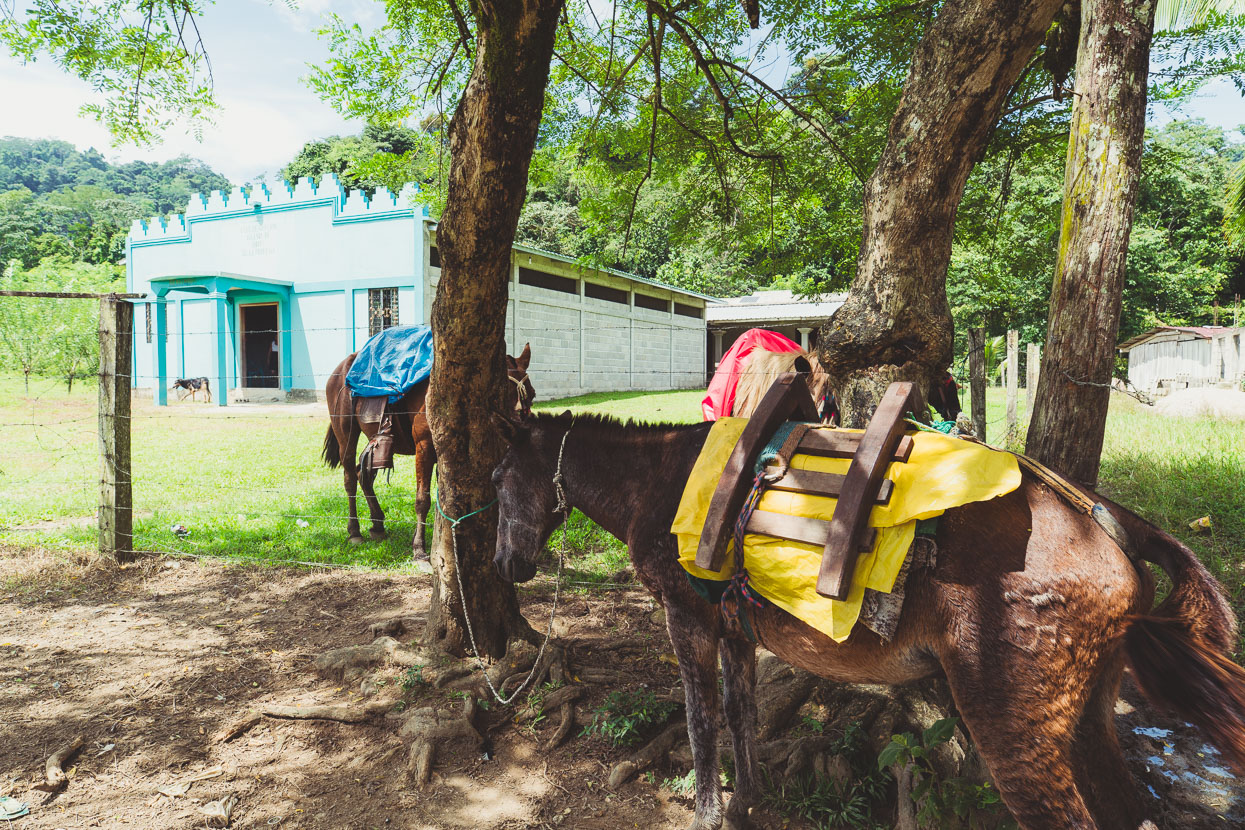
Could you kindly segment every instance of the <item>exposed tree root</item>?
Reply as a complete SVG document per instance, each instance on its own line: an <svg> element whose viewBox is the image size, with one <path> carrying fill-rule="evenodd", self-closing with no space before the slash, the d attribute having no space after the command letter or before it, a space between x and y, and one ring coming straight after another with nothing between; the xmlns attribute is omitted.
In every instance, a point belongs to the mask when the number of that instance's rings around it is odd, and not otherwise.
<svg viewBox="0 0 1245 830"><path fill-rule="evenodd" d="M315 658L312 665L315 670L325 674L336 676L348 681L358 678L369 668L383 662L388 661L407 667L425 663L428 659L423 652L406 647L391 637L383 636L366 645L344 647L328 651Z"/></svg>
<svg viewBox="0 0 1245 830"><path fill-rule="evenodd" d="M229 826L233 812L239 800L238 795L230 794L218 800L203 805L200 810L209 826L221 828Z"/></svg>
<svg viewBox="0 0 1245 830"><path fill-rule="evenodd" d="M67 786L69 778L62 766L78 753L84 744L84 739L80 734L72 741L49 756L45 763L45 782L34 786L34 789L50 793L59 793Z"/></svg>
<svg viewBox="0 0 1245 830"><path fill-rule="evenodd" d="M384 636L397 637L408 632L413 632L421 626L422 620L416 617L397 617L371 624L368 629L373 639Z"/></svg>
<svg viewBox="0 0 1245 830"><path fill-rule="evenodd" d="M270 704L261 706L260 711L265 716L287 719L305 719L328 720L347 723L358 723L366 721L383 714L393 707L393 700L381 700L359 705L319 705L299 706Z"/></svg>
<svg viewBox="0 0 1245 830"><path fill-rule="evenodd" d="M687 737L687 723L681 719L666 727L661 733L629 758L614 765L610 773L607 784L610 789L616 789L633 777L659 762L679 741Z"/></svg>
<svg viewBox="0 0 1245 830"><path fill-rule="evenodd" d="M478 751L483 747L484 740L473 724L477 706L475 698L468 697L461 712L457 714L429 707L413 711L399 731L400 737L412 740L409 753L407 769L413 785L421 788L429 782L438 744L452 741L465 741L473 750Z"/></svg>
<svg viewBox="0 0 1245 830"><path fill-rule="evenodd" d="M262 719L262 713L257 710L249 710L223 727L214 734L212 740L216 743L227 742L244 734L259 723Z"/></svg>

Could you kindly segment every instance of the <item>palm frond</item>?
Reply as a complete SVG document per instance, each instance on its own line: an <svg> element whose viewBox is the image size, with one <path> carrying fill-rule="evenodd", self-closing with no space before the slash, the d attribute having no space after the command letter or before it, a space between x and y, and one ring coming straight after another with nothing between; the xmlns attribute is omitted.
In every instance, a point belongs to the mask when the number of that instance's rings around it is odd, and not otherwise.
<svg viewBox="0 0 1245 830"><path fill-rule="evenodd" d="M1155 31L1173 31L1203 24L1207 22L1212 16L1219 15L1232 18L1245 16L1245 0L1158 0L1156 11Z"/></svg>

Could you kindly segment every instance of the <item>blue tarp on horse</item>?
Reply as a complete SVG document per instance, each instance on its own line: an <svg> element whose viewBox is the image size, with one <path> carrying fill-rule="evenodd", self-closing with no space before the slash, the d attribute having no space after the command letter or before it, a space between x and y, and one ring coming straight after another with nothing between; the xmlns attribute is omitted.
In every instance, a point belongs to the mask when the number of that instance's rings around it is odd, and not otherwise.
<svg viewBox="0 0 1245 830"><path fill-rule="evenodd" d="M347 386L355 397L372 397L387 396L391 403L395 402L413 387L429 377L433 362L433 340L430 326L401 326L387 329L370 338L358 352L355 360L346 377Z"/></svg>

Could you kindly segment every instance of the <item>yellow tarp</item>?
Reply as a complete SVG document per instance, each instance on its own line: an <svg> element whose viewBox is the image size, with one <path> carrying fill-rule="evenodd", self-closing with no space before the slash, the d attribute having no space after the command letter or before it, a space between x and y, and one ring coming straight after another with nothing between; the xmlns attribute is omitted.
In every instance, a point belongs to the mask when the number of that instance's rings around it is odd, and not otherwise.
<svg viewBox="0 0 1245 830"><path fill-rule="evenodd" d="M1021 476L1015 456L949 436L928 432L913 433L914 447L907 463L889 465L886 476L895 483L889 503L872 508L869 524L878 529L873 551L858 558L848 598L840 602L817 595L815 588L822 554L822 547L752 534L745 536L745 561L751 584L765 598L837 641L846 640L858 618L865 588L890 593L912 542L917 521L937 516L949 509L1006 494L1019 487ZM706 571L695 566L696 553L709 505L727 460L748 420L740 418L723 418L715 422L687 484L671 531L678 537L681 564L690 574L712 580L728 580L735 572L733 549L720 572ZM829 521L838 499L771 490L763 494L757 509ZM796 454L790 468L842 474L847 472L851 460Z"/></svg>

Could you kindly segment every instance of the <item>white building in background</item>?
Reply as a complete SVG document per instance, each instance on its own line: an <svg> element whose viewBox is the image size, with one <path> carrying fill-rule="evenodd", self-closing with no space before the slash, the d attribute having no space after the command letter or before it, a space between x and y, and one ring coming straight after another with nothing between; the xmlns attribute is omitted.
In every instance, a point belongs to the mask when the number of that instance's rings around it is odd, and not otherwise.
<svg viewBox="0 0 1245 830"><path fill-rule="evenodd" d="M219 404L228 403L230 389L239 397L311 396L321 391L335 366L377 332L389 326L428 323L440 271L434 226L409 186L400 193L345 191L332 175L317 184L305 178L296 183L193 196L185 214L135 223L127 240L127 291L148 294L136 303L133 385L152 389L157 402L164 405L172 377L210 377ZM705 383L707 297L626 273L582 267L566 257L517 245L512 252L506 334L508 352L516 355L529 341L532 349L531 377L542 399L595 392L699 387Z"/></svg>
<svg viewBox="0 0 1245 830"><path fill-rule="evenodd" d="M1245 338L1245 328L1160 326L1126 341L1119 346L1119 351L1128 357L1128 380L1138 388L1150 394L1165 394L1174 389L1217 386L1238 389L1245 383L1245 354L1241 351Z"/></svg>
<svg viewBox="0 0 1245 830"><path fill-rule="evenodd" d="M751 328L763 328L783 334L799 344L807 351L816 347L816 333L820 326L842 306L846 299L847 294L828 294L814 300L798 297L790 290L763 290L744 297L715 300L707 307L707 327L713 341L710 356L710 373L723 355L743 332Z"/></svg>

